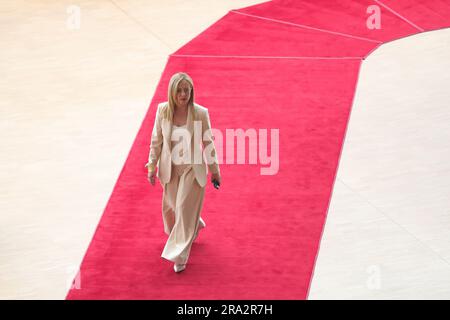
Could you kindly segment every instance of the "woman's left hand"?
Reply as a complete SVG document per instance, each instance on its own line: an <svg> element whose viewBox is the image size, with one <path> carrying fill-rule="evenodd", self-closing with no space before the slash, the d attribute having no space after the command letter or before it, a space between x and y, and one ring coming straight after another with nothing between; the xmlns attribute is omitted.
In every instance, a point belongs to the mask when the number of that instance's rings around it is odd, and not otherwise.
<svg viewBox="0 0 450 320"><path fill-rule="evenodd" d="M213 182L215 180L219 182L220 185L221 181L221 177L219 173L213 173L215 174L211 174L211 182Z"/></svg>

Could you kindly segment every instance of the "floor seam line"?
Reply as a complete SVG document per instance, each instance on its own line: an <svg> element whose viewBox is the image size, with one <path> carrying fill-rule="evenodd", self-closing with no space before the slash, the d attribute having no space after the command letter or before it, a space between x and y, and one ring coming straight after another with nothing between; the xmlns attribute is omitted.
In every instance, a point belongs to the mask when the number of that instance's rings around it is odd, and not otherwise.
<svg viewBox="0 0 450 320"><path fill-rule="evenodd" d="M418 26L411 21L401 15L397 12L380 1L378 0L373 0L377 3L395 15L412 26L418 30L422 32L425 31L424 29Z"/></svg>
<svg viewBox="0 0 450 320"><path fill-rule="evenodd" d="M142 28L148 33L150 34L158 40L163 44L169 49L173 52L173 48L156 34L151 30L148 28L138 20L137 19L133 17L121 7L112 0L109 0L110 4L111 3L120 11L131 20Z"/></svg>
<svg viewBox="0 0 450 320"><path fill-rule="evenodd" d="M309 29L325 33L328 33L336 35L369 42L378 43L382 43L382 41L372 39L353 35L325 29L318 28L300 24L298 24L287 21L264 17L245 13L235 10L230 10L230 12L231 12L252 17L256 18L270 21L278 23L290 25L295 26L301 28Z"/></svg>
<svg viewBox="0 0 450 320"><path fill-rule="evenodd" d="M363 60L363 57L319 57L297 56L257 56L235 55L202 55L194 54L196 55L188 54L170 54L170 56L177 57L187 57L210 58L230 58L253 59L303 59L308 60L306 59L315 60Z"/></svg>

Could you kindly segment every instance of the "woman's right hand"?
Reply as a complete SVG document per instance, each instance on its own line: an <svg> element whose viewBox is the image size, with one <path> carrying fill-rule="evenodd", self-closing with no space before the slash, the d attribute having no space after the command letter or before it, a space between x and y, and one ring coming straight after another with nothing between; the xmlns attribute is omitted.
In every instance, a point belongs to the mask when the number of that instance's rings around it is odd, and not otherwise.
<svg viewBox="0 0 450 320"><path fill-rule="evenodd" d="M154 186L155 184L155 178L156 174L155 171L149 171L148 174L148 179L150 183Z"/></svg>

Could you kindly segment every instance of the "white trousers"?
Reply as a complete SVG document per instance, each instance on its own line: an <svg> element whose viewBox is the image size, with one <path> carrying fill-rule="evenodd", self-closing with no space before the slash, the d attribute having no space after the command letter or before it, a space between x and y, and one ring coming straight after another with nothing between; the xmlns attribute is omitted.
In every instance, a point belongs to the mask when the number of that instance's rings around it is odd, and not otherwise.
<svg viewBox="0 0 450 320"><path fill-rule="evenodd" d="M163 186L162 213L164 225L164 230L169 236L162 253L161 257L178 264L185 264L188 260L192 244L200 223L204 225L204 221L201 219L200 215L203 205L205 191L205 187L200 187L196 179L192 166L186 165L174 165L172 169L171 180Z"/></svg>

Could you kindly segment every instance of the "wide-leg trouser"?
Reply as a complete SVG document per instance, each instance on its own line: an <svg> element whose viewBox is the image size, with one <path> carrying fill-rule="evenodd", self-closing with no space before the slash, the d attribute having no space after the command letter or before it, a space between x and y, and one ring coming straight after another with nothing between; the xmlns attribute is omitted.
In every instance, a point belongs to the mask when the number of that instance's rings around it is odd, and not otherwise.
<svg viewBox="0 0 450 320"><path fill-rule="evenodd" d="M163 189L162 212L165 232L169 237L162 252L161 257L178 264L183 264L187 263L193 241L199 227L199 223L204 223L200 216L203 205L205 191L205 187L201 187L196 180L192 166L182 167L175 166L172 170L171 180L167 183L163 185Z"/></svg>

